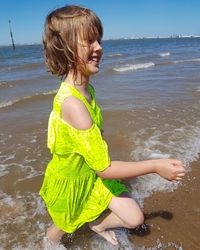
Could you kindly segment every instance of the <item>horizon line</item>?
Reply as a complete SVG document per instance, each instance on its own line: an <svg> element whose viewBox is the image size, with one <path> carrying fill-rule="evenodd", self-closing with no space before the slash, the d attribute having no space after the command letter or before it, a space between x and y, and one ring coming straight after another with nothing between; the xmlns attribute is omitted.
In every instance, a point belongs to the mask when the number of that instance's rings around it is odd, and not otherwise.
<svg viewBox="0 0 200 250"><path fill-rule="evenodd" d="M111 38L107 38L101 40L103 41L120 40L134 40L151 39L173 39L190 38L200 38L200 35L178 35L174 34L176 35L162 36L157 35L153 36L136 36L138 35L131 37L125 37ZM42 42L33 42L31 43L18 43L14 44L17 46L30 45L42 45ZM4 45L0 45L0 47L8 47L13 45L11 44L2 44Z"/></svg>

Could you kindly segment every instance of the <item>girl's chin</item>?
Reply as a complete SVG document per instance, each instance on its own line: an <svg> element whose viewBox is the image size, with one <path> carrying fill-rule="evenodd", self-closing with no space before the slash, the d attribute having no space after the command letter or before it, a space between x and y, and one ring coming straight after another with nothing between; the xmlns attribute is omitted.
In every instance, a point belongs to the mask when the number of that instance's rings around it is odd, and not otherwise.
<svg viewBox="0 0 200 250"><path fill-rule="evenodd" d="M91 75L95 74L99 72L99 66L95 66L91 65L93 66L88 67L87 71L89 71L87 72L91 74Z"/></svg>
<svg viewBox="0 0 200 250"><path fill-rule="evenodd" d="M95 74L99 72L99 65L98 67L96 66L88 65L90 66L84 67L86 68L79 69L80 74L83 76L89 77L90 76Z"/></svg>

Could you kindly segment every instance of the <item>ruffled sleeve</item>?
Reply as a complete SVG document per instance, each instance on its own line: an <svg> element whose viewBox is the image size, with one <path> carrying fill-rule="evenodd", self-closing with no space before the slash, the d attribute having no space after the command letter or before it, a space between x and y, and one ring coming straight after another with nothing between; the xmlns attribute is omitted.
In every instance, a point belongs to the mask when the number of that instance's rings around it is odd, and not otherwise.
<svg viewBox="0 0 200 250"><path fill-rule="evenodd" d="M104 171L110 164L110 160L107 143L102 138L100 130L96 124L93 124L92 127L87 130L76 130L74 137L76 148L77 153L78 153L83 156L85 160L89 167L96 171Z"/></svg>
<svg viewBox="0 0 200 250"><path fill-rule="evenodd" d="M56 112L52 111L49 118L48 129L48 136L47 145L51 153L55 153L59 155L65 155L69 153L77 153L82 156L89 167L96 171L102 171L106 169L110 164L110 160L107 143L105 141L102 137L101 132L98 126L94 123L90 129L84 130L78 130L72 127L68 124L63 122L58 116Z"/></svg>

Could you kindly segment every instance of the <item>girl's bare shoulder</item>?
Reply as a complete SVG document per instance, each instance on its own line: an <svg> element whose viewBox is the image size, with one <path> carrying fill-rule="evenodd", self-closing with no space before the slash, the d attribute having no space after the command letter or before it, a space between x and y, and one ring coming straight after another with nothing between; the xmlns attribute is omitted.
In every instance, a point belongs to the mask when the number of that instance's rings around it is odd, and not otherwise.
<svg viewBox="0 0 200 250"><path fill-rule="evenodd" d="M77 98L73 96L68 96L63 102L61 107L61 111L62 119L73 127L80 130L86 130L90 128L92 126L93 122L89 112L87 108L83 102Z"/></svg>

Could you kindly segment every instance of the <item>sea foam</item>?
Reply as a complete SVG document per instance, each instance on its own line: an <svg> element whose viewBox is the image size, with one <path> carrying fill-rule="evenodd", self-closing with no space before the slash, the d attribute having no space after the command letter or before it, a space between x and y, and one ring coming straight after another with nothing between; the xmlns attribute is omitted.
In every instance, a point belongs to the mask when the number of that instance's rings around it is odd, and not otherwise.
<svg viewBox="0 0 200 250"><path fill-rule="evenodd" d="M48 95L52 95L57 93L57 90L52 90L50 91L41 93L37 93L33 95L25 96L18 98L14 99L16 100L12 100L1 102L0 103L0 108L4 108L6 107L13 106L13 105L22 101L24 101L32 99L36 97L44 96Z"/></svg>
<svg viewBox="0 0 200 250"><path fill-rule="evenodd" d="M200 58L194 58L192 59L180 60L172 61L172 63L177 64L181 63L194 62L200 62Z"/></svg>
<svg viewBox="0 0 200 250"><path fill-rule="evenodd" d="M190 163L198 158L198 154L200 153L200 132L199 123L197 123L196 126L184 126L180 128L172 130L170 126L168 131L155 130L152 135L145 139L140 139L142 131L137 131L133 136L133 141L137 144L131 154L131 158L135 161L138 161L147 159L170 158L176 158L182 160L185 166L187 171L190 169ZM144 198L151 196L153 192L158 191L172 191L179 186L180 182L170 182L166 180L155 174L151 174L142 176L130 181L131 193L134 198L139 202L140 206L143 206ZM163 135L168 138L167 142L162 140ZM143 135L145 132L143 130Z"/></svg>
<svg viewBox="0 0 200 250"><path fill-rule="evenodd" d="M155 63L151 62L147 62L149 63L134 64L127 64L123 67L115 68L112 70L119 72L134 71L132 70L144 69L155 66Z"/></svg>
<svg viewBox="0 0 200 250"><path fill-rule="evenodd" d="M159 54L161 57L170 56L170 52L164 52L166 53L161 53Z"/></svg>
<svg viewBox="0 0 200 250"><path fill-rule="evenodd" d="M113 58L117 57L121 57L126 55L121 53L120 53L117 53L113 54L109 54L108 57L115 57Z"/></svg>

